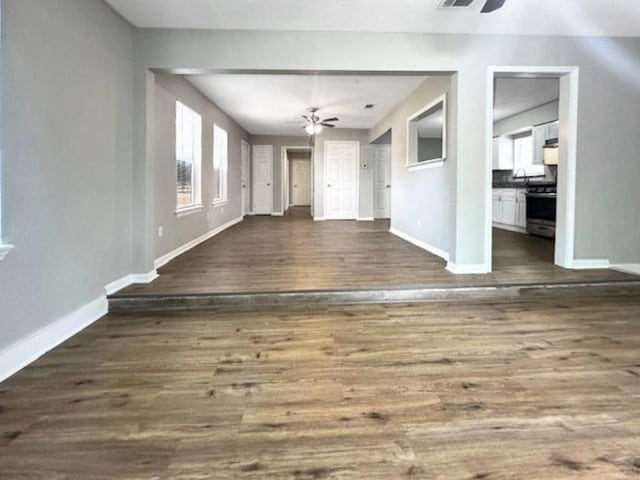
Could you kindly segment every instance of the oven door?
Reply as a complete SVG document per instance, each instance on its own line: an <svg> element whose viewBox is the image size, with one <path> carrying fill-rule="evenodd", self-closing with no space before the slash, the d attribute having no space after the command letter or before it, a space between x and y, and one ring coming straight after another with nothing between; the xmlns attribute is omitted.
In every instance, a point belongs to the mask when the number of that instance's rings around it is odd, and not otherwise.
<svg viewBox="0 0 640 480"><path fill-rule="evenodd" d="M533 222L550 225L555 225L556 221L556 206L557 194L553 193L527 193L526 209L527 213L527 222Z"/></svg>

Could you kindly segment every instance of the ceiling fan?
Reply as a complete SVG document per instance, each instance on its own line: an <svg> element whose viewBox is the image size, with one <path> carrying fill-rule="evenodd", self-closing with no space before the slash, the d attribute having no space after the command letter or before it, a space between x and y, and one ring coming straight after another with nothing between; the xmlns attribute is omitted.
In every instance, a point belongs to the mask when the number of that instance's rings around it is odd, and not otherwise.
<svg viewBox="0 0 640 480"><path fill-rule="evenodd" d="M334 128L336 125L333 123L339 121L339 118L335 117L324 119L321 120L317 113L319 109L314 107L315 108L310 108L310 115L303 115L302 118L308 123L302 128L310 135L312 135L320 133L324 127L330 128Z"/></svg>
<svg viewBox="0 0 640 480"><path fill-rule="evenodd" d="M469 10L470 9L476 10L476 6L484 1L484 4L479 13L489 13L502 8L506 0L441 0L438 8L445 9L456 9L460 10L465 9Z"/></svg>

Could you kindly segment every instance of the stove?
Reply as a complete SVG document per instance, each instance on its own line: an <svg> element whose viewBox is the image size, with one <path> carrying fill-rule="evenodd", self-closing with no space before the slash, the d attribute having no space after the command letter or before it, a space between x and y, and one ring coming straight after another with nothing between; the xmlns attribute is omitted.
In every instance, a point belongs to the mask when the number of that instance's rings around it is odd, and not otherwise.
<svg viewBox="0 0 640 480"><path fill-rule="evenodd" d="M527 231L529 234L548 238L555 238L556 221L557 185L530 185L527 189L526 197L527 197L526 207L527 213Z"/></svg>

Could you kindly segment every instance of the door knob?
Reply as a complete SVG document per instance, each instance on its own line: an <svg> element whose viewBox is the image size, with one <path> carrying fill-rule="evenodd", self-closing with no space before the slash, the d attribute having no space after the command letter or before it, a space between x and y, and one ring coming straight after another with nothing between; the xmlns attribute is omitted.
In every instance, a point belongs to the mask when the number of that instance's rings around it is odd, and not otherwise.
<svg viewBox="0 0 640 480"><path fill-rule="evenodd" d="M327 187L332 187L332 185L330 184L328 184Z"/></svg>
<svg viewBox="0 0 640 480"><path fill-rule="evenodd" d="M294 185L294 188L297 188L298 186L299 185Z"/></svg>
<svg viewBox="0 0 640 480"><path fill-rule="evenodd" d="M386 188L390 188L392 186L390 185L386 185Z"/></svg>
<svg viewBox="0 0 640 480"><path fill-rule="evenodd" d="M272 184L268 183L267 182L267 186L270 186Z"/></svg>

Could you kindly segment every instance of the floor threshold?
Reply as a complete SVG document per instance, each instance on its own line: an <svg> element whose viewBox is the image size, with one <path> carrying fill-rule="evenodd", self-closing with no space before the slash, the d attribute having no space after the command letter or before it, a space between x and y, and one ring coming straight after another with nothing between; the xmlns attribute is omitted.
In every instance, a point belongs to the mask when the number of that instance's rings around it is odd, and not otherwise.
<svg viewBox="0 0 640 480"><path fill-rule="evenodd" d="M456 301L505 300L521 297L534 297L565 296L586 293L613 295L629 293L629 289L640 289L640 280L610 280L579 282L518 283L510 284L445 286L404 287L315 290L211 293L183 294L158 294L116 295L109 297L109 312L114 313L130 313L168 311L206 310L220 308L249 308L275 306L347 305L354 304L443 302Z"/></svg>

